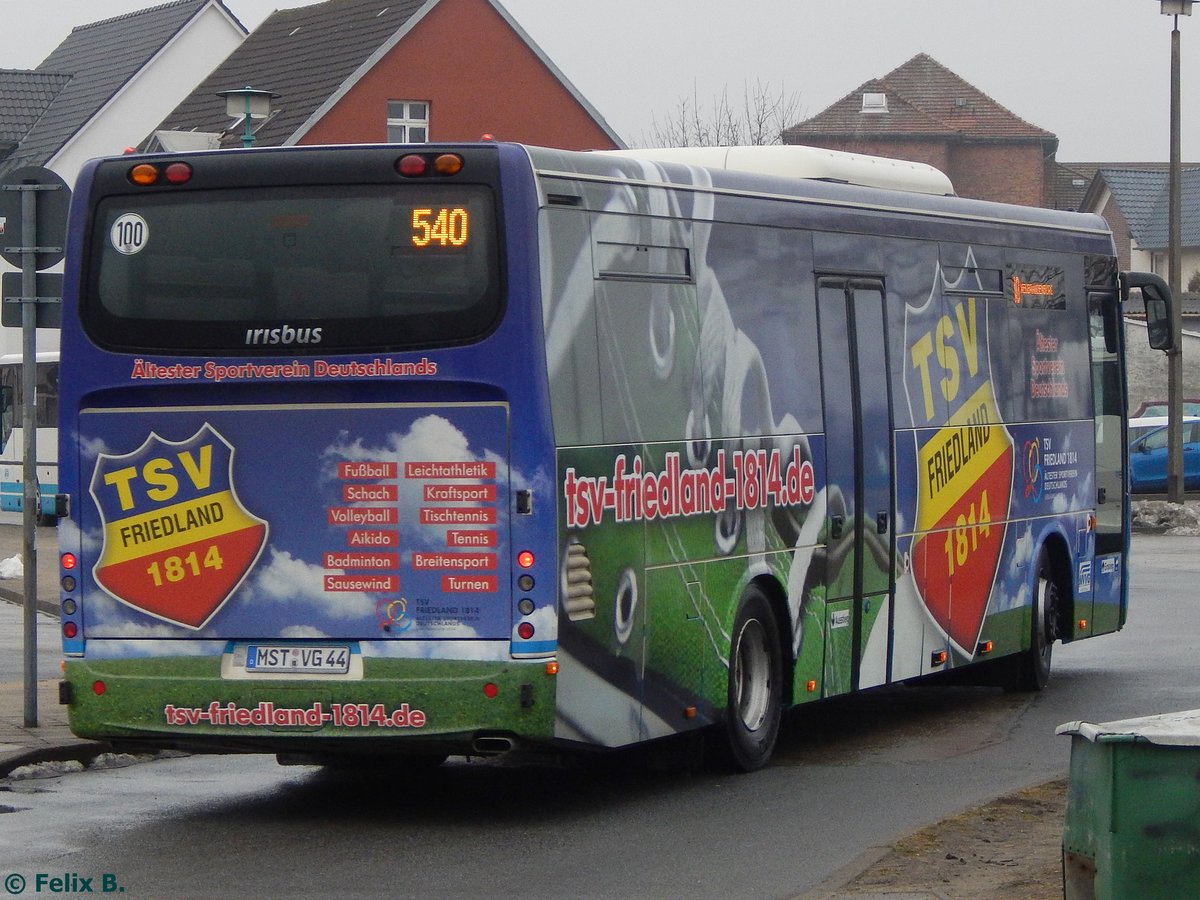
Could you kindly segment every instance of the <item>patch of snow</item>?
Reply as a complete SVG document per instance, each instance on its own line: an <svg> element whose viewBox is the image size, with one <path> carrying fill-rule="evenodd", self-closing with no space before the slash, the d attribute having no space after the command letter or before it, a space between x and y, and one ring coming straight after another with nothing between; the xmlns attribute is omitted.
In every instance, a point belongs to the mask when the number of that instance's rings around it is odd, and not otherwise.
<svg viewBox="0 0 1200 900"><path fill-rule="evenodd" d="M1150 529L1167 535L1200 535L1200 502L1191 501L1181 504L1160 500L1135 501L1132 505L1132 521L1134 526Z"/></svg>
<svg viewBox="0 0 1200 900"><path fill-rule="evenodd" d="M22 558L18 555L0 561L0 579L13 579L22 578L24 573Z"/></svg>
<svg viewBox="0 0 1200 900"><path fill-rule="evenodd" d="M58 777L62 775L81 772L85 769L83 763L77 760L69 760L67 761L54 761L31 764L19 767L10 772L7 778L15 781L29 779L36 779Z"/></svg>

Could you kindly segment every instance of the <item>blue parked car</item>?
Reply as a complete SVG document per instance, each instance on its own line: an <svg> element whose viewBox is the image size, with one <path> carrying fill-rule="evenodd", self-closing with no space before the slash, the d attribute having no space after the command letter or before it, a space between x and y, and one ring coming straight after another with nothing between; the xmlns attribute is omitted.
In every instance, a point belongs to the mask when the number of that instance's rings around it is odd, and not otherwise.
<svg viewBox="0 0 1200 900"><path fill-rule="evenodd" d="M1146 432L1132 441L1129 446L1129 463L1132 493L1162 493L1167 491L1168 442L1167 426L1163 425ZM1185 490L1200 490L1200 420L1188 417L1182 424L1184 483Z"/></svg>

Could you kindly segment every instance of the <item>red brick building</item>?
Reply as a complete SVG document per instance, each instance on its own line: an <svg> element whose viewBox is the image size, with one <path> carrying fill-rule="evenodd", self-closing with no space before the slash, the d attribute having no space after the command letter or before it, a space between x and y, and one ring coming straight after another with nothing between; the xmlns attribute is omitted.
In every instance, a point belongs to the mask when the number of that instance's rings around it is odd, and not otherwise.
<svg viewBox="0 0 1200 900"><path fill-rule="evenodd" d="M254 123L255 146L337 143L474 141L489 133L496 138L569 149L615 149L624 143L497 0L328 0L320 3L275 12L197 87L160 126L159 143L183 139L172 131L212 135L210 146L238 145L242 132L242 120L231 120L217 92L250 87L278 94L269 118Z"/></svg>
<svg viewBox="0 0 1200 900"><path fill-rule="evenodd" d="M820 113L783 131L783 142L903 159L932 165L949 175L959 196L1044 207L1055 206L1057 136L1026 122L926 54L919 54L885 76L868 81Z"/></svg>

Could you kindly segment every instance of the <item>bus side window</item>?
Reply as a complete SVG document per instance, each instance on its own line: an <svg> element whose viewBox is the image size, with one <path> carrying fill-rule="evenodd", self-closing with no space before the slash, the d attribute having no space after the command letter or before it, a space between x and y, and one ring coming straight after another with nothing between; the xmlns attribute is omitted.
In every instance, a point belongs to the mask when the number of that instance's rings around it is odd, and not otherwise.
<svg viewBox="0 0 1200 900"><path fill-rule="evenodd" d="M5 448L15 426L16 412L15 391L10 385L0 386L0 451Z"/></svg>

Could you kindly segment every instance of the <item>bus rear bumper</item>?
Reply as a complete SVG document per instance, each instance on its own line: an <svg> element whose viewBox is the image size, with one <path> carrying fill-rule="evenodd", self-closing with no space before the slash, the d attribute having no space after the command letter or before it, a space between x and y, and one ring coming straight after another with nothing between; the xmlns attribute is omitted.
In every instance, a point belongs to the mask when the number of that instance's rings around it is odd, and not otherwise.
<svg viewBox="0 0 1200 900"><path fill-rule="evenodd" d="M323 681L318 677L263 681L222 679L219 657L175 657L141 659L71 659L66 662L64 692L71 731L79 737L101 740L129 748L186 750L191 752L488 754L519 744L550 742L554 731L555 681L544 662L368 659L361 681Z"/></svg>

